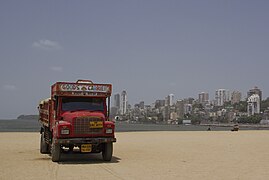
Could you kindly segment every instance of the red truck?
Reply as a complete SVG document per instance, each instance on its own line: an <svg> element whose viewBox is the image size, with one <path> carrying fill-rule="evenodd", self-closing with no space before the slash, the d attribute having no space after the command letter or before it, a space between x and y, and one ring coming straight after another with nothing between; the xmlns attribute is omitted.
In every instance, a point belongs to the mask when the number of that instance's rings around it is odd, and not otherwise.
<svg viewBox="0 0 269 180"><path fill-rule="evenodd" d="M86 153L102 153L103 161L111 161L113 150L113 142L117 142L114 134L115 126L114 122L109 120L110 98L112 91L112 84L96 84L89 80L79 80L75 83L69 82L57 82L51 86L51 97L41 101L38 107L39 111L39 121L41 124L40 153L45 154L51 154L52 160L54 162L60 162L61 154L73 152Z"/></svg>

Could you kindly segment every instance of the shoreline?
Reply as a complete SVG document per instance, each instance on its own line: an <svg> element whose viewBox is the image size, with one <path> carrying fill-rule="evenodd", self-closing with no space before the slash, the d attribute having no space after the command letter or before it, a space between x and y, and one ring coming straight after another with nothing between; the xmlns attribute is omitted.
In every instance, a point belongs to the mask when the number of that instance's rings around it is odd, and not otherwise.
<svg viewBox="0 0 269 180"><path fill-rule="evenodd" d="M148 131L206 131L210 126L211 131L230 131L233 127L234 124L211 124L189 125L182 125L160 124L156 124L130 123L118 121L116 123L116 132L125 132ZM17 119L13 120L0 120L0 132L39 132L41 126L38 120L32 119L23 119L15 120ZM269 126L267 125L259 125L243 124L239 124L239 130L269 130Z"/></svg>

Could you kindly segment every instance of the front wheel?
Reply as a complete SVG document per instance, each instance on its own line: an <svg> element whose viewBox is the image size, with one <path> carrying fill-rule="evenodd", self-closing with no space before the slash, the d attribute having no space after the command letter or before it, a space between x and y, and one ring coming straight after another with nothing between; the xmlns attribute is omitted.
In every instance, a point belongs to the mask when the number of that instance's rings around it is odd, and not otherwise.
<svg viewBox="0 0 269 180"><path fill-rule="evenodd" d="M102 153L103 159L105 161L111 161L112 157L113 149L113 143L111 142L109 143L105 143L104 146Z"/></svg>
<svg viewBox="0 0 269 180"><path fill-rule="evenodd" d="M43 154L48 154L49 152L49 147L47 143L45 141L45 135L43 131L40 138L40 153Z"/></svg>
<svg viewBox="0 0 269 180"><path fill-rule="evenodd" d="M60 160L61 152L61 148L60 144L57 144L53 141L51 149L51 153L52 161L55 162L59 162Z"/></svg>

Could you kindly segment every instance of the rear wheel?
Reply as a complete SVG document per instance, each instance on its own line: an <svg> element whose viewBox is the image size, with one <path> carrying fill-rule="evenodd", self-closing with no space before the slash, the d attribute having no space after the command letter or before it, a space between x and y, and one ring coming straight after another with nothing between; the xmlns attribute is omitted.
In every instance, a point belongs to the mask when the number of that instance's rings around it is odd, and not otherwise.
<svg viewBox="0 0 269 180"><path fill-rule="evenodd" d="M113 143L111 142L107 143L105 143L104 146L102 153L103 159L105 161L111 161L112 157L113 149Z"/></svg>
<svg viewBox="0 0 269 180"><path fill-rule="evenodd" d="M43 131L40 138L40 153L43 154L48 154L49 152L49 146L45 141L45 136Z"/></svg>
<svg viewBox="0 0 269 180"><path fill-rule="evenodd" d="M61 152L61 148L60 144L57 144L53 141L51 149L51 153L52 161L55 162L59 162L60 160Z"/></svg>

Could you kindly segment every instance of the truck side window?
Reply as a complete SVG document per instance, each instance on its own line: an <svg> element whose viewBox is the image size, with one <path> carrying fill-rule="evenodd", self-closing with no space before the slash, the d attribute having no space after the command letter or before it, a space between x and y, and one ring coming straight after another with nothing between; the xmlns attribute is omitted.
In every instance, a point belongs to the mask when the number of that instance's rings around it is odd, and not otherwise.
<svg viewBox="0 0 269 180"><path fill-rule="evenodd" d="M54 104L54 109L56 112L58 105L58 97L55 97Z"/></svg>

